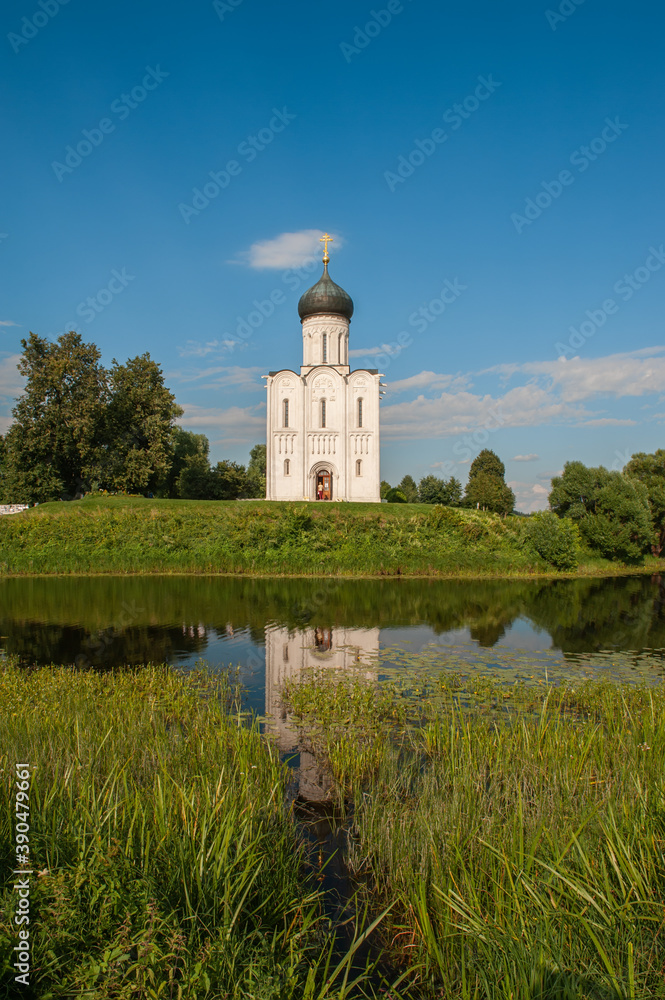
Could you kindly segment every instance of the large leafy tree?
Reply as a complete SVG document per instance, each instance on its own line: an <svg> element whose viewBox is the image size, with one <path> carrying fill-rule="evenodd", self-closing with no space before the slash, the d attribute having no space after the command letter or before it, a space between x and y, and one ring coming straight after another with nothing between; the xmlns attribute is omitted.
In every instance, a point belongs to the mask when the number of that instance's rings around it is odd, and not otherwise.
<svg viewBox="0 0 665 1000"><path fill-rule="evenodd" d="M207 457L200 453L188 458L178 480L178 494L184 499L207 500L229 500L236 499L244 493L246 485L246 472L244 466L228 461L218 462L214 469L210 467Z"/></svg>
<svg viewBox="0 0 665 1000"><path fill-rule="evenodd" d="M469 475L470 480L483 473L495 476L504 482L505 478L505 468L504 464L496 453L489 449L483 449L477 456L470 466Z"/></svg>
<svg viewBox="0 0 665 1000"><path fill-rule="evenodd" d="M266 494L266 453L267 449L265 444L257 444L250 450L250 460L247 469L245 488L245 493L248 498L265 498Z"/></svg>
<svg viewBox="0 0 665 1000"><path fill-rule="evenodd" d="M402 479L397 488L405 497L408 503L414 503L418 502L418 487L413 477L407 474Z"/></svg>
<svg viewBox="0 0 665 1000"><path fill-rule="evenodd" d="M644 484L647 490L654 531L652 542L652 551L654 555L661 555L665 546L665 450L659 448L654 454L638 453L632 456L624 471L628 476Z"/></svg>
<svg viewBox="0 0 665 1000"><path fill-rule="evenodd" d="M579 524L581 536L591 548L605 558L629 562L637 562L648 549L652 539L652 521L647 489L644 483L618 472L609 471L603 467L589 468L577 461L566 463L562 476L553 478L549 501L551 510L561 517L569 517Z"/></svg>
<svg viewBox="0 0 665 1000"><path fill-rule="evenodd" d="M505 466L496 453L488 449L483 449L472 463L469 472L469 477L464 498L464 505L502 514L507 514L513 511L515 503L515 497L513 492L505 482Z"/></svg>
<svg viewBox="0 0 665 1000"><path fill-rule="evenodd" d="M156 488L166 477L174 460L173 423L184 411L175 403L175 397L165 385L161 367L146 353L128 360L123 366L114 360L109 379L111 397L107 417L109 448L108 459L104 477L108 485L129 492L140 492Z"/></svg>
<svg viewBox="0 0 665 1000"><path fill-rule="evenodd" d="M77 332L61 335L55 343L31 333L27 340L22 340L23 353L18 365L19 372L26 378L25 390L12 410L14 421L5 438L4 496L10 502L41 502L61 497L70 498L81 495L100 479L106 452L105 418L109 397L106 373L100 362L100 352L94 344L85 344Z"/></svg>
<svg viewBox="0 0 665 1000"><path fill-rule="evenodd" d="M171 464L166 476L159 486L159 495L174 498L178 496L177 484L179 477L185 466L188 459L197 455L201 455L207 459L209 448L209 442L207 436L203 434L197 434L186 430L177 425L172 428L172 441L171 445L172 457Z"/></svg>
<svg viewBox="0 0 665 1000"><path fill-rule="evenodd" d="M454 477L444 480L433 475L428 475L421 479L418 486L418 492L419 502L429 504L439 504L447 506L458 506L462 496L462 489L460 481Z"/></svg>
<svg viewBox="0 0 665 1000"><path fill-rule="evenodd" d="M467 484L465 495L465 505L483 510L501 514L508 514L513 511L515 503L515 496L513 492L501 478L488 472L480 471Z"/></svg>

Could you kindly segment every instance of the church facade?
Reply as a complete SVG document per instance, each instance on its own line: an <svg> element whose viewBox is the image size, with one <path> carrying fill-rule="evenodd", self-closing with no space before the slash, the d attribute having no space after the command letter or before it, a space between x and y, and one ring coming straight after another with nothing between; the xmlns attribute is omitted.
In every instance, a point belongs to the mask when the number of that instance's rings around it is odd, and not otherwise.
<svg viewBox="0 0 665 1000"><path fill-rule="evenodd" d="M330 278L326 235L323 273L319 281L300 298L298 309L302 325L303 363L298 372L288 369L271 372L267 377L267 425L266 496L269 500L298 500L380 502L380 475L379 404L381 391L380 374L376 369L351 369L349 365L349 329L354 307L350 296Z"/></svg>

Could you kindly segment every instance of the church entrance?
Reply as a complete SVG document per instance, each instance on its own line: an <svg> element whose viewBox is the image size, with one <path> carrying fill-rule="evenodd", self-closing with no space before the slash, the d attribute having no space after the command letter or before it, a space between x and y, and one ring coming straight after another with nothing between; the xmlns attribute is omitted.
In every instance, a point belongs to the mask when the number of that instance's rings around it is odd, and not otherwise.
<svg viewBox="0 0 665 1000"><path fill-rule="evenodd" d="M317 500L332 500L332 476L329 470L322 470L316 474L316 496Z"/></svg>

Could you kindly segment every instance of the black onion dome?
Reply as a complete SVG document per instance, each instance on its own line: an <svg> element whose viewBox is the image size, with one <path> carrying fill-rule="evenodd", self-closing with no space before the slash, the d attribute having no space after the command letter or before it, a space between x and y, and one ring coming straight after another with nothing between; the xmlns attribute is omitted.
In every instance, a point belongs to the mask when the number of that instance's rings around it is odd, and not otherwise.
<svg viewBox="0 0 665 1000"><path fill-rule="evenodd" d="M336 314L341 315L350 320L353 314L354 308L352 299L340 286L333 282L328 273L327 264L324 264L324 271L319 281L301 296L298 306L299 318L304 319L313 315L322 314Z"/></svg>

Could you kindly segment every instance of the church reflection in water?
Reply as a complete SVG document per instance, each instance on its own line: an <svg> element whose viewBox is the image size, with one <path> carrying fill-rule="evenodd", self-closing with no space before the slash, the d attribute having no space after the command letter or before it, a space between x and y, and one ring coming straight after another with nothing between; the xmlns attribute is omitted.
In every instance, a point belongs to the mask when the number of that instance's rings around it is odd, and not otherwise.
<svg viewBox="0 0 665 1000"><path fill-rule="evenodd" d="M297 734L281 701L282 686L287 681L299 681L307 672L323 670L340 679L352 670L361 672L361 676L369 679L377 676L376 660L378 655L380 630L376 628L316 627L298 631L286 627L268 626L265 633L266 667L265 712L267 717L266 730L274 739L279 750L284 753L299 753L298 794L301 799L312 802L328 799L331 784L310 752L299 749Z"/></svg>

